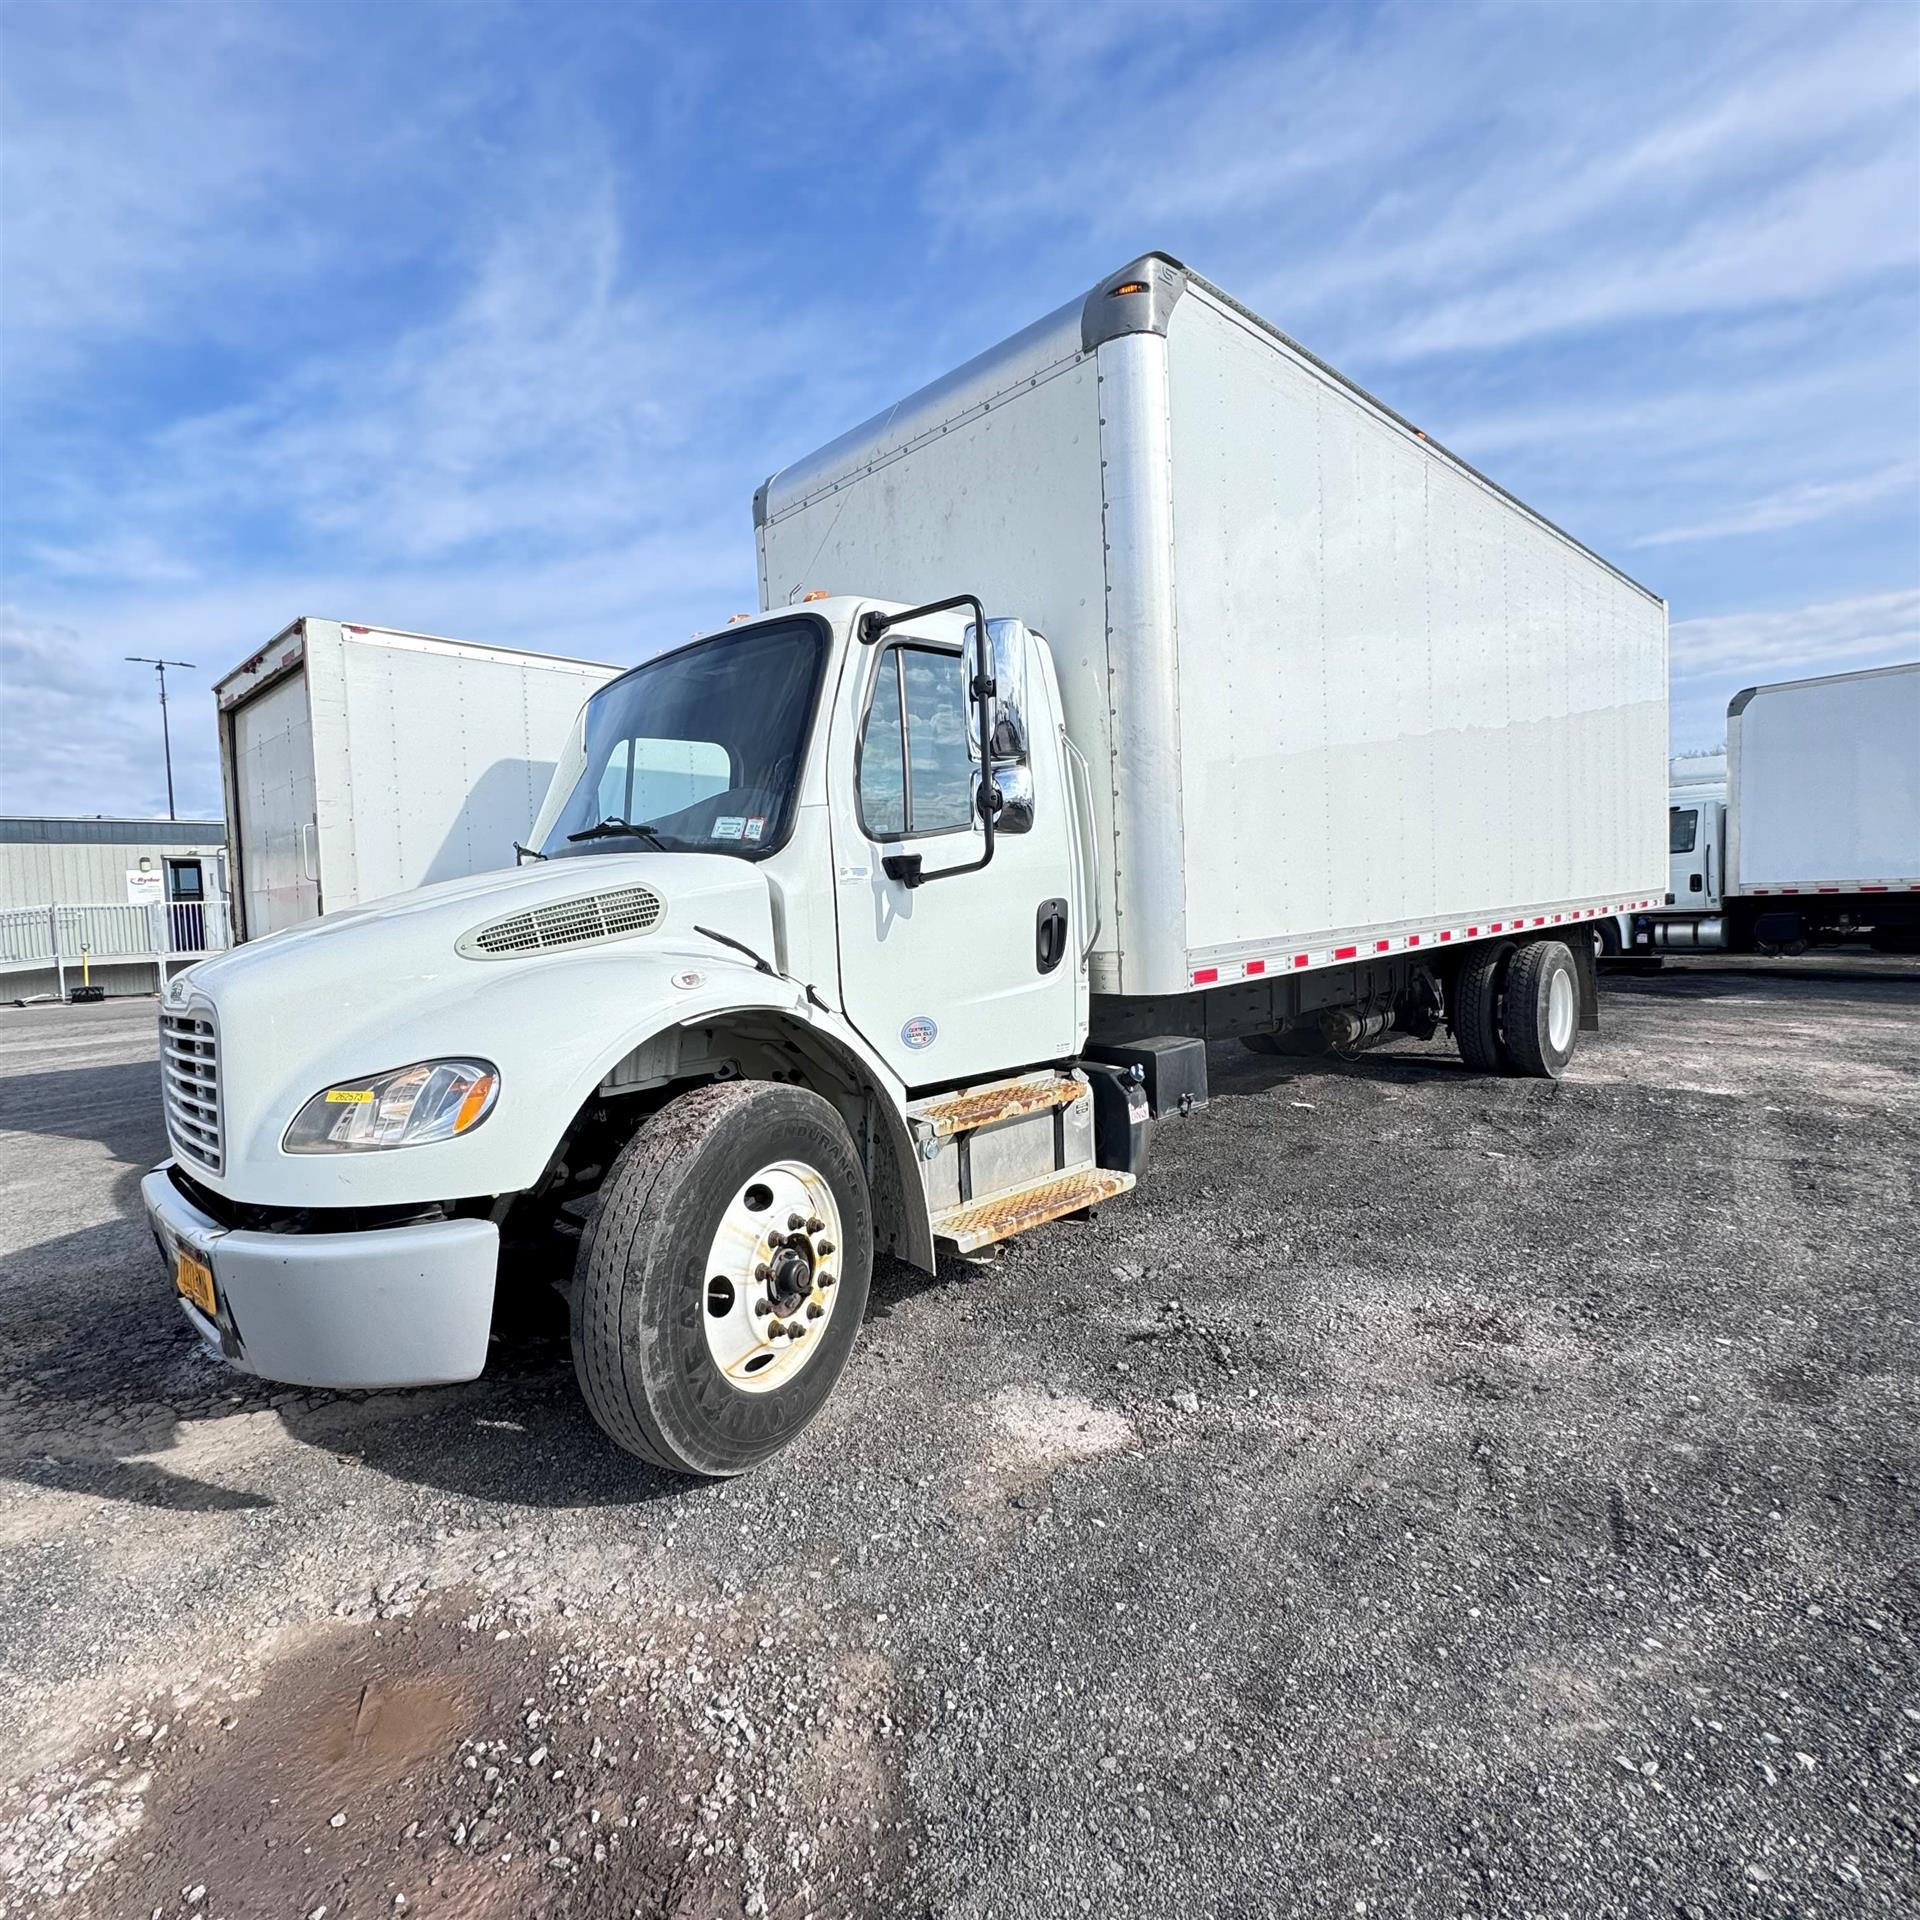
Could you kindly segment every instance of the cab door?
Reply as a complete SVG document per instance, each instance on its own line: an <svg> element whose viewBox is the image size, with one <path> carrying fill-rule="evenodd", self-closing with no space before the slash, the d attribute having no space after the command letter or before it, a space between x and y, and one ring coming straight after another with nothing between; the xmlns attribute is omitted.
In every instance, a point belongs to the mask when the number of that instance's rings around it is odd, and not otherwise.
<svg viewBox="0 0 1920 1920"><path fill-rule="evenodd" d="M898 630L853 651L836 705L828 759L842 998L845 1015L910 1088L974 1082L1069 1057L1077 1050L1083 931L1078 924L1071 815L1055 743L1059 731L1049 674L1027 676L1024 754L996 769L997 784L1010 798L1000 811L992 860L983 868L947 875L980 859L985 837L978 811L979 763L960 620L929 619L924 633ZM925 878L915 886L885 865L914 855Z"/></svg>
<svg viewBox="0 0 1920 1920"><path fill-rule="evenodd" d="M1703 831L1703 807L1697 802L1673 803L1669 812L1670 893L1674 907L1704 911L1706 878L1703 850L1707 843Z"/></svg>

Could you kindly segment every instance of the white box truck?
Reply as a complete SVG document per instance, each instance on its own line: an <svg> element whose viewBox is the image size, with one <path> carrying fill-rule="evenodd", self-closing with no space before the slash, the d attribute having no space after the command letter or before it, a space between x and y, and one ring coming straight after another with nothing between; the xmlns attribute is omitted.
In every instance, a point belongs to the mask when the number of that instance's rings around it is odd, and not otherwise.
<svg viewBox="0 0 1920 1920"><path fill-rule="evenodd" d="M1746 688L1730 702L1725 762L1690 769L1675 761L1669 799L1669 880L1664 904L1626 917L1632 952L1721 951L1796 954L1811 947L1866 943L1886 952L1920 952L1920 662Z"/></svg>
<svg viewBox="0 0 1920 1920"><path fill-rule="evenodd" d="M237 940L257 937L418 885L514 864L513 841L525 834L545 792L563 738L587 695L621 671L608 665L314 618L298 619L219 682L215 689Z"/></svg>
<svg viewBox="0 0 1920 1920"><path fill-rule="evenodd" d="M294 1382L367 1386L469 1379L483 1368L495 1290L547 1277L525 1247L579 1223L568 1284L576 1368L588 1405L619 1445L678 1470L727 1475L767 1458L813 1417L850 1355L877 1250L923 1267L1116 1199L1144 1175L1154 1129L1205 1109L1208 1040L1351 1048L1448 1025L1474 1068L1556 1076L1597 1014L1588 924L1650 903L1664 884L1665 605L1165 255L1154 255L763 486L754 503L765 611L645 661L586 702L532 832L536 863L425 889L193 969L161 1007L170 1160L143 1183L174 1291L200 1336L238 1366Z"/></svg>

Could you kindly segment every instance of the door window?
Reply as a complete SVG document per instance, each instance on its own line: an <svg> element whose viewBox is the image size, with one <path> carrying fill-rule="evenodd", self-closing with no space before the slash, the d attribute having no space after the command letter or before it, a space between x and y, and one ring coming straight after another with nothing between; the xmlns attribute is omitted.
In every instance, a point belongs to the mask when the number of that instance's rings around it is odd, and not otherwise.
<svg viewBox="0 0 1920 1920"><path fill-rule="evenodd" d="M861 823L870 838L880 840L966 830L973 822L973 760L967 724L964 665L961 654L897 644L887 649L878 666L859 749L858 788Z"/></svg>
<svg viewBox="0 0 1920 1920"><path fill-rule="evenodd" d="M1670 854L1692 853L1696 845L1698 822L1698 810L1691 808L1671 808L1670 813Z"/></svg>
<svg viewBox="0 0 1920 1920"><path fill-rule="evenodd" d="M196 860L167 860L167 897L181 901L198 901L203 898L204 888L201 863Z"/></svg>

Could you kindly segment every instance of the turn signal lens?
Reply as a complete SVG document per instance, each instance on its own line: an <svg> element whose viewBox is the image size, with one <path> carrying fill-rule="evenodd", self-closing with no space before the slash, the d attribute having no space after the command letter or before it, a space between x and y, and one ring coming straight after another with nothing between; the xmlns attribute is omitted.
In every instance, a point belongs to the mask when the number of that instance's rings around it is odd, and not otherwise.
<svg viewBox="0 0 1920 1920"><path fill-rule="evenodd" d="M1149 291L1148 283L1137 281L1128 281L1109 290L1109 297L1118 297L1145 293Z"/></svg>
<svg viewBox="0 0 1920 1920"><path fill-rule="evenodd" d="M327 1088L307 1102L286 1132L282 1149L291 1154L372 1151L447 1140L473 1130L489 1115L500 1089L497 1068L481 1060L449 1059L423 1062Z"/></svg>

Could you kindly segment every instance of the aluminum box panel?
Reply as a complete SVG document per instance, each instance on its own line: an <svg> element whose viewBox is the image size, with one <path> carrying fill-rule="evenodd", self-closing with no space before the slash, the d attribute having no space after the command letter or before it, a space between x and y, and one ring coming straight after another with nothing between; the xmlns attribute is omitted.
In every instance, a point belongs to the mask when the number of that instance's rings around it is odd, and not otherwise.
<svg viewBox="0 0 1920 1920"><path fill-rule="evenodd" d="M1920 662L1892 667L1771 685L1745 691L1730 705L1728 726L1729 836L1727 855L1732 894L1920 886Z"/></svg>
<svg viewBox="0 0 1920 1920"><path fill-rule="evenodd" d="M912 602L968 590L1048 636L1070 732L1090 763L1101 842L1101 930L1088 967L1094 991L1154 995L1228 980L1239 968L1336 964L1352 955L1642 905L1666 889L1666 609L1662 603L1177 263L1147 255L1139 270L1169 272L1122 314L1109 282L770 480L755 499L763 606L814 588Z"/></svg>

